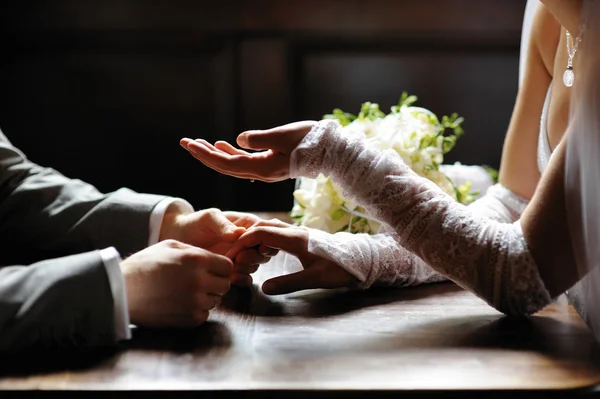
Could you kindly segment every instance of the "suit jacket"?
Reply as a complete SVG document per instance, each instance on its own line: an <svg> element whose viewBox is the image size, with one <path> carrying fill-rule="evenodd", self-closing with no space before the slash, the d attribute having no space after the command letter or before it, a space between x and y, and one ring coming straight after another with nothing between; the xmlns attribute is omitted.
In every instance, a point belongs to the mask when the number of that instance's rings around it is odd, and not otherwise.
<svg viewBox="0 0 600 399"><path fill-rule="evenodd" d="M147 246L149 234L149 220L152 209L165 197L137 193L124 188L108 194L101 193L92 186L77 179L69 179L53 169L41 167L31 162L0 132L0 266L0 337L0 350L18 350L38 344L52 346L66 344L93 346L115 344L114 305L107 273L98 250L112 246L124 257Z"/></svg>

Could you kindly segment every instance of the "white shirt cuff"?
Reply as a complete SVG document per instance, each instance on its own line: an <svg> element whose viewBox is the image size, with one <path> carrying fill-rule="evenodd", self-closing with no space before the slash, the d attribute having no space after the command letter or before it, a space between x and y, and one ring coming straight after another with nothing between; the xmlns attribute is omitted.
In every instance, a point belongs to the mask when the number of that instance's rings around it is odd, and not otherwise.
<svg viewBox="0 0 600 399"><path fill-rule="evenodd" d="M112 294L114 305L114 316L115 334L118 341L131 339L131 331L129 325L130 321L125 288L125 282L120 267L121 258L117 250L113 246L99 251L106 269Z"/></svg>
<svg viewBox="0 0 600 399"><path fill-rule="evenodd" d="M151 214L150 219L149 231L150 231L148 244L149 246L153 245L157 243L159 239L160 230L164 215L166 210L171 204L176 203L185 211L190 212L194 212L194 209L190 203L182 199L178 198L166 198L158 203L154 208Z"/></svg>

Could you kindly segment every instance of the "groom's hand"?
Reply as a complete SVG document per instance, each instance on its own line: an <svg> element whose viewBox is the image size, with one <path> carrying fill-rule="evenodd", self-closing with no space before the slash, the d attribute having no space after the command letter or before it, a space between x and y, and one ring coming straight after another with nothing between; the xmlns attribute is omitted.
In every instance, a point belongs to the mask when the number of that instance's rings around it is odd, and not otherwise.
<svg viewBox="0 0 600 399"><path fill-rule="evenodd" d="M282 181L290 177L289 167L290 163L290 155L302 140L318 122L312 121L301 121L266 130L252 130L241 133L237 139L237 143L242 149L252 150L257 152L249 152L239 149L224 141L218 141L213 145L202 139L195 140L184 138L180 141L181 146L197 159L205 165L223 174L230 175L235 177L268 182Z"/></svg>
<svg viewBox="0 0 600 399"><path fill-rule="evenodd" d="M187 214L175 203L164 215L161 229L160 240L172 239L222 255L228 252L236 240L250 227L270 223L252 214L240 212L223 212L216 208L212 208ZM236 262L234 271L231 277L231 282L236 285L246 286L252 284L251 273L255 272L260 265L269 261L271 257L277 254L277 250L265 247L259 248L248 248L241 253Z"/></svg>
<svg viewBox="0 0 600 399"><path fill-rule="evenodd" d="M219 304L222 296L230 289L230 277L233 271L233 264L229 258L173 240L165 240L132 255L120 263L125 281L128 309L132 323L148 327L192 327L202 323L208 318L210 310Z"/></svg>
<svg viewBox="0 0 600 399"><path fill-rule="evenodd" d="M245 227L235 224L226 217L223 212L216 208L211 208L190 213L185 212L175 203L167 209L164 215L159 237L159 241L170 239L175 240L220 254L224 254L232 244L238 238L246 231Z"/></svg>

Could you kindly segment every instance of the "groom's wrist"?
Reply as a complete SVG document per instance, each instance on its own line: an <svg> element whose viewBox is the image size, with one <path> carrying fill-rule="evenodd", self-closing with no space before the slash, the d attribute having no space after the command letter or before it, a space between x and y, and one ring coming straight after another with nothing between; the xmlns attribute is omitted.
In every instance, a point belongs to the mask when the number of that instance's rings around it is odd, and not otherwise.
<svg viewBox="0 0 600 399"><path fill-rule="evenodd" d="M178 232L180 228L180 224L181 216L195 212L193 208L188 202L181 200L174 200L167 205L161 220L158 237L158 241L162 241L166 239L175 239L179 236Z"/></svg>

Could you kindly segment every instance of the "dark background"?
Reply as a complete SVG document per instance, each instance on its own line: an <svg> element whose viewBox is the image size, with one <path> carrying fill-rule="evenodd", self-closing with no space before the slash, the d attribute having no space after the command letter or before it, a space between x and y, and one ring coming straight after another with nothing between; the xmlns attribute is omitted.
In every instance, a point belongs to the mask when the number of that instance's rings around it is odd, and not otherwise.
<svg viewBox="0 0 600 399"><path fill-rule="evenodd" d="M126 186L138 191L182 196L198 208L213 207L255 211L288 211L292 204L293 180L274 184L255 183L222 176L194 160L178 144L180 137L233 140L245 128L267 128L296 120L317 119L337 106L355 114L363 101L378 102L386 112L404 90L419 96L419 104L440 115L456 112L465 117L465 134L446 161L499 166L501 147L517 91L519 44L525 0L219 0L57 0L4 2L0 7L2 59L0 66L0 128L31 160L94 184L104 192Z"/></svg>

